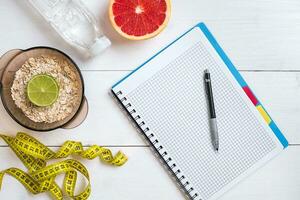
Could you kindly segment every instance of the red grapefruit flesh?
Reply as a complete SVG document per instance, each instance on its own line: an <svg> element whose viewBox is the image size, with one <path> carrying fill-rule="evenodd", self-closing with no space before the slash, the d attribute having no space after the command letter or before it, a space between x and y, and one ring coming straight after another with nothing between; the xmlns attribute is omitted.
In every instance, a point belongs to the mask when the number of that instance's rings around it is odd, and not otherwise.
<svg viewBox="0 0 300 200"><path fill-rule="evenodd" d="M171 9L170 0L111 0L109 10L109 16L112 24L116 31L120 34L126 38L134 40L138 40L147 39L155 36L161 32L166 26L169 20Z"/></svg>

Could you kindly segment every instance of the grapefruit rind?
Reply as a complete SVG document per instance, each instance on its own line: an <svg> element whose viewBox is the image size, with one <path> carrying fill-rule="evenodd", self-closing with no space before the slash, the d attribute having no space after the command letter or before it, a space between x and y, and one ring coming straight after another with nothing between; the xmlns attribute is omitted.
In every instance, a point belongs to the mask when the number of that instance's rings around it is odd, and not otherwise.
<svg viewBox="0 0 300 200"><path fill-rule="evenodd" d="M158 29L153 32L142 36L138 36L130 35L126 33L121 30L121 27L118 26L115 21L114 18L115 17L113 13L113 5L115 2L115 0L110 0L109 9L109 18L114 29L122 36L130 40L143 40L152 38L156 36L160 33L162 32L162 31L167 25L169 21L171 14L171 4L170 0L165 0L165 1L167 5L166 16L164 21L163 24L160 25Z"/></svg>

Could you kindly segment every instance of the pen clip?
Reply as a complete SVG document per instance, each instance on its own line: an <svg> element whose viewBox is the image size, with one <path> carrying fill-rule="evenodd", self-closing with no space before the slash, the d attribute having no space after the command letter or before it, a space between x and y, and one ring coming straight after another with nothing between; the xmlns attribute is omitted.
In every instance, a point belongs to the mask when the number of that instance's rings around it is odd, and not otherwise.
<svg viewBox="0 0 300 200"><path fill-rule="evenodd" d="M205 92L208 96L208 92L209 88L208 85L210 81L210 79L206 78L206 75L204 78L204 82Z"/></svg>

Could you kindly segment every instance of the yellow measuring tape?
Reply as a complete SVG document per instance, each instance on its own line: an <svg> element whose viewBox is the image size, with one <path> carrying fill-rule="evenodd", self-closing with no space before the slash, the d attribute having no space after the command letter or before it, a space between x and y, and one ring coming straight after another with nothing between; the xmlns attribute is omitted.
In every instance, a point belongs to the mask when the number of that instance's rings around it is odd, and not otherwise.
<svg viewBox="0 0 300 200"><path fill-rule="evenodd" d="M73 159L69 159L52 164L47 166L47 161L53 159L66 158L73 153L87 159L93 159L97 157L106 163L111 165L120 166L126 163L127 158L120 150L114 157L109 149L94 145L84 150L82 145L80 142L70 141L66 141L56 153L37 140L25 133L19 132L16 137L12 137L0 134L0 136L9 146L28 169L28 173L16 168L10 168L0 172L0 190L4 174L7 174L15 178L24 185L24 187L32 193L37 194L45 192L49 192L54 199L60 200L64 197L68 197L75 200L85 200L90 196L91 190L90 180L88 171L83 164ZM79 194L75 195L75 188L78 172L82 174L88 181L87 187ZM55 181L56 176L64 173L65 176L62 189L58 186Z"/></svg>

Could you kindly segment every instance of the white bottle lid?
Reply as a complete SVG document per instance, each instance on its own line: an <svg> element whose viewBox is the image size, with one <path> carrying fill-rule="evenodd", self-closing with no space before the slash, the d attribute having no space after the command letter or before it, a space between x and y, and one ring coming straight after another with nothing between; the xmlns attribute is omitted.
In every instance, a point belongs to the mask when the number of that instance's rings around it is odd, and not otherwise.
<svg viewBox="0 0 300 200"><path fill-rule="evenodd" d="M90 48L89 51L92 56L95 56L99 54L109 47L111 45L111 41L105 36L101 36L103 37L97 38L96 39L94 43Z"/></svg>

